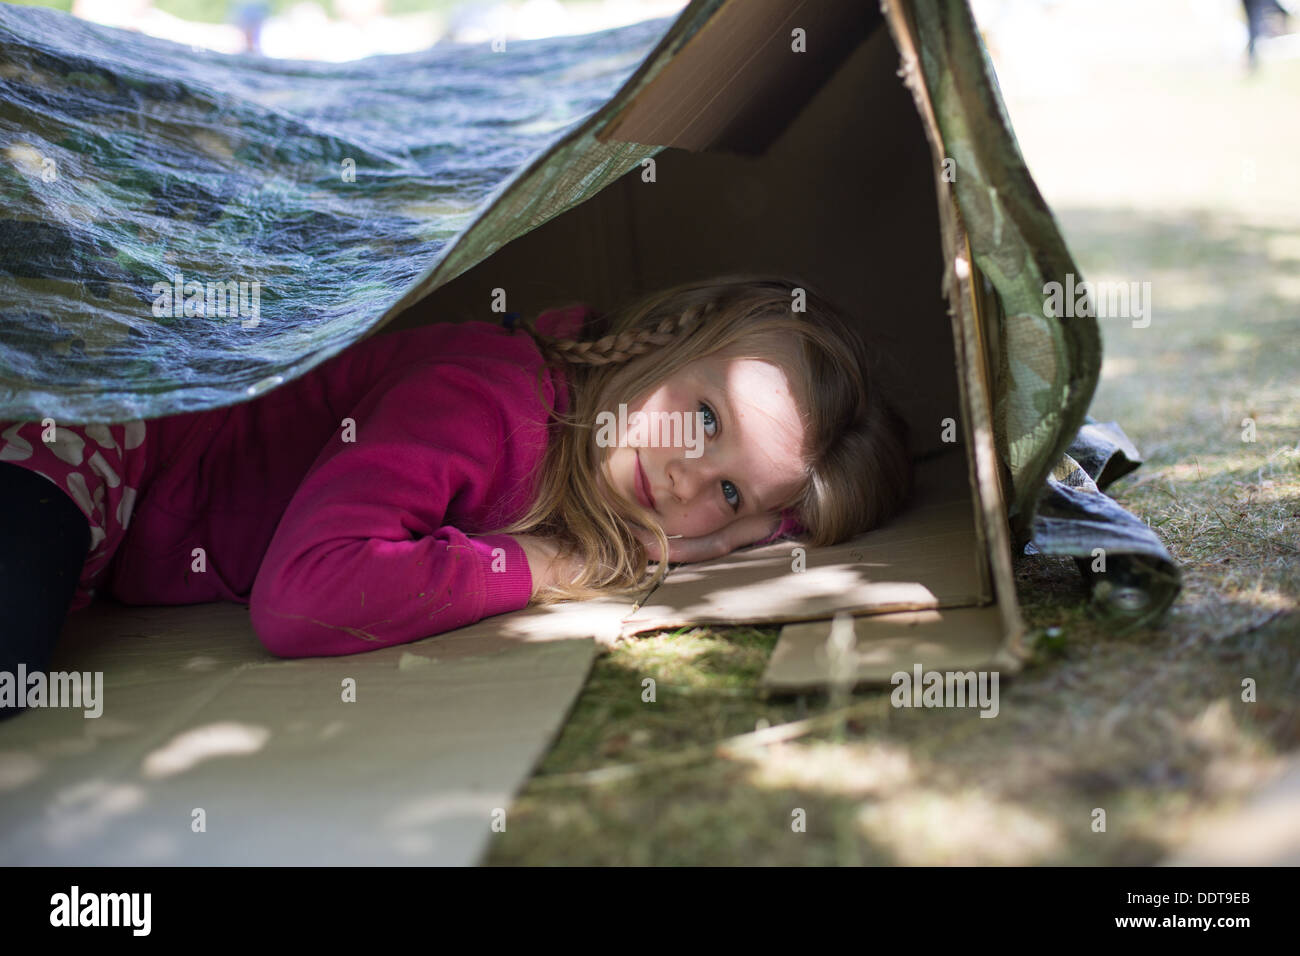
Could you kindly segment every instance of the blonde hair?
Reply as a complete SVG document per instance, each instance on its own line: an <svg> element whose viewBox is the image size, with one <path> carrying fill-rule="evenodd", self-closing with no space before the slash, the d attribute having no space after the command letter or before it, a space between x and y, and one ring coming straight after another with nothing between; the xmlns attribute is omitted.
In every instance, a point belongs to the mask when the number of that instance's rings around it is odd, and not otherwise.
<svg viewBox="0 0 1300 956"><path fill-rule="evenodd" d="M630 522L648 528L657 536L662 554L668 554L668 540L651 512L611 491L604 466L608 450L598 447L594 435L598 414L638 400L690 362L716 354L769 361L787 372L804 424L803 488L780 508L792 508L813 547L838 543L879 525L897 512L911 490L912 474L905 423L879 392L866 342L843 313L802 281L765 275L729 275L685 283L642 297L598 319L586 333L597 337L574 341L540 335L528 320L519 324L537 343L548 365L566 365L572 398L569 414L551 413L560 424L546 452L534 501L522 516L496 533L534 533L557 537L569 552L585 557L584 570L571 586L544 588L535 596L538 603L645 589L648 563L645 548L630 531ZM666 573L668 563L661 561L656 581ZM800 346L791 351L791 334Z"/></svg>

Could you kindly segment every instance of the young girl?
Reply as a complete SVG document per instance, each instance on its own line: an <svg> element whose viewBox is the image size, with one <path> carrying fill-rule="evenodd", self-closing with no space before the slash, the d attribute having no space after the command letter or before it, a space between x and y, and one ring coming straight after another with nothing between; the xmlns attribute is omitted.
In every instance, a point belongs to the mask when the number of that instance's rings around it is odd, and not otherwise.
<svg viewBox="0 0 1300 956"><path fill-rule="evenodd" d="M814 545L832 544L874 527L898 510L912 484L904 425L878 392L865 345L841 313L804 283L759 276L730 276L684 284L641 299L602 318L583 305L551 310L515 329L484 322L435 325L370 337L287 385L241 405L116 426L0 422L0 669L44 670L66 613L88 605L96 590L129 604L248 603L254 632L271 652L286 657L348 654L416 640L537 602L646 590L648 564L708 560L747 545L798 531ZM668 443L651 433L611 435L621 405L624 421L682 421Z"/></svg>

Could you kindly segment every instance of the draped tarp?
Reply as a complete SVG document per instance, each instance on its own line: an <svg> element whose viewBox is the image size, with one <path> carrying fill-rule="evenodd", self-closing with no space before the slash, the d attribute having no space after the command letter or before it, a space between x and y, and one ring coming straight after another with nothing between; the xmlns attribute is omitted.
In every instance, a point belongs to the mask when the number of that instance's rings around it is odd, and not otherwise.
<svg viewBox="0 0 1300 956"><path fill-rule="evenodd" d="M508 240L479 231L465 243L467 228L537 157L568 151L583 156L572 168L560 161L531 192L545 202L511 224L518 235L593 193L656 149L624 144L604 147L576 129L612 97L674 23L669 17L586 36L510 42L505 53L482 46L438 46L426 52L333 64L221 55L79 20L56 11L0 5L0 419L114 422L228 405L294 378L364 336L420 281L445 261L460 236L459 272ZM242 295L234 309L227 291Z"/></svg>

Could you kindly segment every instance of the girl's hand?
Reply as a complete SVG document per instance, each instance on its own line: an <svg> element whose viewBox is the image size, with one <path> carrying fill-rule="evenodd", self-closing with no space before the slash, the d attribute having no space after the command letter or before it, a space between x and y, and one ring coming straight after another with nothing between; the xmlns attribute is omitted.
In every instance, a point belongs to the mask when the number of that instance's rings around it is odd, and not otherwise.
<svg viewBox="0 0 1300 956"><path fill-rule="evenodd" d="M715 532L698 537L669 539L668 563L689 563L710 560L727 554L739 548L760 541L776 532L781 524L781 516L777 514L761 514L739 518ZM649 530L633 525L633 533L646 547L649 561L662 561L657 540Z"/></svg>
<svg viewBox="0 0 1300 956"><path fill-rule="evenodd" d="M525 552L532 578L532 596L536 596L542 587L572 584L583 569L583 562L576 556L561 555L559 542L554 539L534 535L518 534L512 536Z"/></svg>

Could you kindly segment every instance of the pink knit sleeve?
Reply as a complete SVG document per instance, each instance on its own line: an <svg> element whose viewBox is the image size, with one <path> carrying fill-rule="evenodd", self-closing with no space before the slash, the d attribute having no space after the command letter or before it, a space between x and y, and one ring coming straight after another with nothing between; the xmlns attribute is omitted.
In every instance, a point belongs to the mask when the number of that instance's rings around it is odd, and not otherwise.
<svg viewBox="0 0 1300 956"><path fill-rule="evenodd" d="M755 546L762 546L789 537L797 537L806 533L807 529L802 526L793 509L786 509L781 512L782 523L773 534L755 544Z"/></svg>
<svg viewBox="0 0 1300 956"><path fill-rule="evenodd" d="M250 597L251 624L266 648L282 657L343 655L414 641L527 605L533 583L524 550L508 535L471 536L451 524L447 515L452 506L480 511L520 477L500 464L508 434L520 428L481 378L444 366L418 369L372 390L355 411L355 441L348 442L342 429L318 457L288 505L261 564Z"/></svg>
<svg viewBox="0 0 1300 956"><path fill-rule="evenodd" d="M565 307L548 310L539 314L535 322L537 330L544 334L559 338L577 338L584 325L595 313L591 307L583 304L576 304Z"/></svg>

